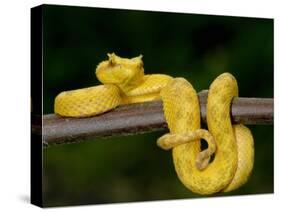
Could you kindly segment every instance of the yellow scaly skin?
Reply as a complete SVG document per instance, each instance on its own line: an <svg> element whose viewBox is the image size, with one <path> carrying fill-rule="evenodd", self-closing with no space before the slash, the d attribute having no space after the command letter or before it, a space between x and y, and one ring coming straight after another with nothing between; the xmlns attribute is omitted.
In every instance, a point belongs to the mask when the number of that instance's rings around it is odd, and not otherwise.
<svg viewBox="0 0 281 212"><path fill-rule="evenodd" d="M96 115L110 110L122 104L127 104L162 99L164 113L170 132L158 139L157 144L162 148L167 150L172 148L173 158L176 171L179 178L184 185L193 192L206 195L222 191L226 192L236 189L245 183L249 177L253 168L254 158L254 149L253 138L249 129L243 125L232 125L230 117L230 107L232 98L238 95L238 87L235 79L230 73L225 73L216 78L210 87L207 102L207 123L209 131L200 128L200 109L197 94L190 83L183 78L173 78L167 75L160 74L144 75L142 56L136 57L131 59L121 58L114 54L108 54L109 60L101 62L96 69L96 76L103 85L71 91L62 92L55 98L55 112L61 116L74 117L83 117ZM199 142L201 138L205 139L208 144L208 148L202 151ZM210 158L214 153L214 160L210 162Z"/></svg>

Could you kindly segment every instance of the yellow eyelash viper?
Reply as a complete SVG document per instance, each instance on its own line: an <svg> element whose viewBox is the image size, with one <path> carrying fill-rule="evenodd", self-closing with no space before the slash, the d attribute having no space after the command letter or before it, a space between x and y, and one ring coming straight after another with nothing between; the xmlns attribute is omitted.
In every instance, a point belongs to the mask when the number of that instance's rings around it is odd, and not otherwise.
<svg viewBox="0 0 281 212"><path fill-rule="evenodd" d="M229 73L223 73L214 80L209 89L206 108L208 131L200 128L200 109L197 94L190 83L183 78L173 78L170 76L162 74L145 75L141 55L132 59L122 58L113 53L108 55L109 59L100 63L96 69L96 76L103 85L63 92L56 97L54 108L56 114L68 117L82 117L93 116L110 110L122 104L150 101L158 99L162 99L163 103L163 110L170 132L158 139L157 144L162 148L167 150L172 148L172 154L176 172L180 180L187 188L196 193L203 194L211 194L222 191L225 192L233 190L246 183L252 171L254 160L254 146L252 134L246 126L240 124L235 126L231 124L230 110L232 98L238 96L238 87L235 78ZM201 151L200 138L207 140L208 148ZM213 154L213 161L209 160Z"/></svg>

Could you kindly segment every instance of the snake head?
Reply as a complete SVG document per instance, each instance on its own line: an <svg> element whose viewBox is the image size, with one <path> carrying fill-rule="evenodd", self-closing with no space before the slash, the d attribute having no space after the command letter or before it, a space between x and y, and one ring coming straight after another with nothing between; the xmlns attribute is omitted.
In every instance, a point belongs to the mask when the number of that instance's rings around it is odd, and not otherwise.
<svg viewBox="0 0 281 212"><path fill-rule="evenodd" d="M107 54L108 56L108 60L100 62L96 69L96 75L99 81L104 84L115 84L125 93L139 85L142 80L143 80L144 72L143 66L142 55L135 57L131 59L126 58L122 58L118 56L113 53L109 54Z"/></svg>

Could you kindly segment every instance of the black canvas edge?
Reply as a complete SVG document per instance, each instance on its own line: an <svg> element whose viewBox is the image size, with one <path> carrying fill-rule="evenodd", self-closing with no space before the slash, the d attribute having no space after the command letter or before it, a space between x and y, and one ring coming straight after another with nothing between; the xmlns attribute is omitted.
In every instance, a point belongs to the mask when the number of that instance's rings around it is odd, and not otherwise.
<svg viewBox="0 0 281 212"><path fill-rule="evenodd" d="M31 9L31 21L30 19L31 27L31 174L31 186L30 190L31 198L31 203L39 207L43 207L43 195L42 191L43 179L43 171L42 167L43 161L42 157L43 152L42 131L42 92L43 92L42 85L43 81L42 80L43 55L42 51L43 47L43 6L38 6Z"/></svg>
<svg viewBox="0 0 281 212"><path fill-rule="evenodd" d="M112 7L100 6L88 5L62 4L54 4L50 3L52 4L43 4L40 6L51 7L59 7L63 8L64 7L75 8L96 9L115 10L127 11L142 12L153 12L157 13L176 14L191 15L210 16L223 17L238 18L257 19L272 20L275 18L273 17L264 17L256 16L236 15L219 14L205 13L192 12L184 11L179 11L161 10L157 10L134 8L124 8L116 6Z"/></svg>

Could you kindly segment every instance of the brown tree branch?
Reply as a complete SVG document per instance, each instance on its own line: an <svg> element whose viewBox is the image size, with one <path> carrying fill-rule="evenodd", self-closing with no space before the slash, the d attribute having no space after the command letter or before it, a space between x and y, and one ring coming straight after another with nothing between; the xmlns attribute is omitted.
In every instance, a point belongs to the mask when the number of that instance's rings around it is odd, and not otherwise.
<svg viewBox="0 0 281 212"><path fill-rule="evenodd" d="M84 118L67 118L58 116L54 114L44 115L43 118L43 131L42 135L44 146L49 146L53 144L61 144L74 142L101 137L120 136L143 133L167 128L162 108L162 101L155 101L151 102L141 103L121 106L109 112L92 117ZM269 98L234 98L232 104L231 111L232 123L255 124L273 124L273 99ZM200 102L201 113L202 121L206 123L206 112L207 90L198 94ZM41 134L41 126L40 128L41 117L32 119L32 132L36 134Z"/></svg>

